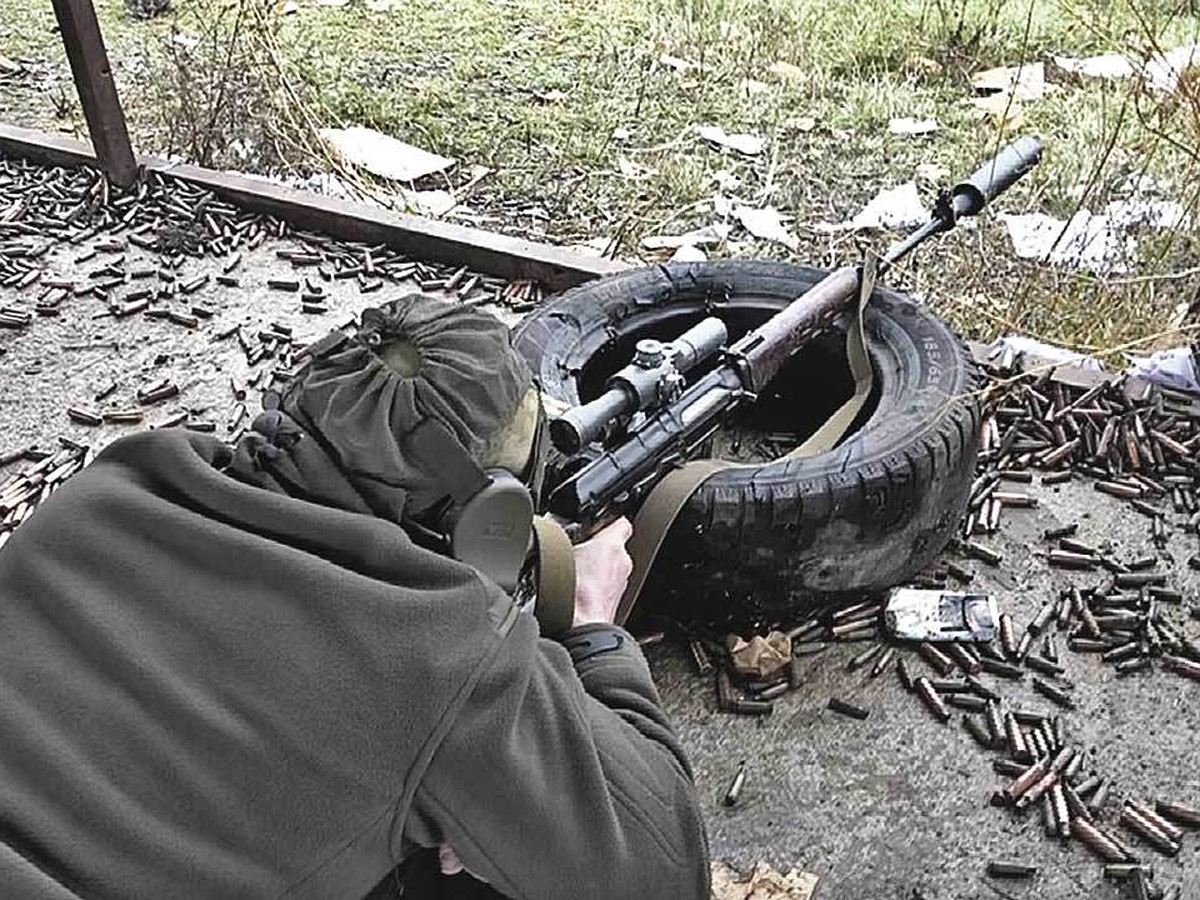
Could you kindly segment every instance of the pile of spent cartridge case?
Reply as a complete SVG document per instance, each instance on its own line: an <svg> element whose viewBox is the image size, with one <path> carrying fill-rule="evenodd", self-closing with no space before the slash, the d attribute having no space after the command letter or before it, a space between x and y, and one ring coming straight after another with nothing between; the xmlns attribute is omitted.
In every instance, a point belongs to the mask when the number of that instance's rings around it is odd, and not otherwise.
<svg viewBox="0 0 1200 900"><path fill-rule="evenodd" d="M1074 583L1045 598L1026 622L1002 612L995 642L901 644L884 633L881 601L869 598L817 606L795 624L772 618L726 625L751 630L780 629L789 635L796 660L821 654L840 642L866 642L847 657L846 670L872 679L893 668L903 688L940 724L959 716L965 738L992 755L995 772L1002 777L991 803L1026 821L1036 811L1046 837L1076 844L1105 864L1104 877L1125 883L1135 896L1182 897L1179 887L1154 888L1150 858L1179 854L1188 829L1200 829L1199 797L1147 799L1124 795L1119 773L1105 772L1103 761L1070 735L1070 720L1079 703L1069 675L1074 654L1083 654L1112 668L1117 677L1177 677L1200 681L1200 640L1188 635L1188 619L1200 619L1200 607L1173 584L1172 558L1163 552L1135 556L1082 532L1077 521L1045 530L1032 556L1050 569L1069 571ZM955 590L975 579L967 558L991 567L1003 564L1003 556L986 542L1010 517L1038 507L1037 487L1082 480L1147 523L1151 545L1161 549L1168 533L1200 533L1200 404L1185 396L1119 379L1078 387L1051 379L1048 371L1021 376L994 371L981 428L979 465L960 535L945 555L910 581L915 587ZM705 655L701 675L713 671L729 684L711 624L675 623ZM871 714L848 690L823 702L828 710L855 721ZM1019 862L992 860L985 870L990 878L1033 878L1038 868ZM1045 704L1039 709L1006 701L1007 685L1026 682ZM736 704L718 702L721 709L739 714ZM1186 565L1200 570L1200 551ZM804 671L796 671L790 682L803 683Z"/></svg>
<svg viewBox="0 0 1200 900"><path fill-rule="evenodd" d="M236 342L249 371L229 381L232 394L227 410L212 410L187 404L187 383L163 379L147 382L142 371L64 405L60 423L45 423L52 436L61 423L96 431L89 443L97 449L124 433L145 428L181 427L238 441L257 413L256 393L285 385L304 365L307 345L334 329L351 330L356 323L330 306L334 283L356 285L365 306L419 290L468 305L494 304L518 314L534 309L544 298L540 284L527 280L510 281L474 272L465 266L417 260L383 245L362 244L295 229L276 217L247 210L200 187L151 170L131 189L116 188L97 168L53 167L0 156L0 335L14 341L37 332L41 319L108 320L122 326L135 319L175 333L195 333L199 342ZM0 449L0 546L55 488L82 467L84 456L54 470L55 481L42 482L50 473L38 468L48 455L59 458L61 449L46 451L25 443ZM245 298L236 289L261 289L278 298L278 316L255 325L217 316L223 306L236 310ZM297 315L313 326L306 336L287 323Z"/></svg>

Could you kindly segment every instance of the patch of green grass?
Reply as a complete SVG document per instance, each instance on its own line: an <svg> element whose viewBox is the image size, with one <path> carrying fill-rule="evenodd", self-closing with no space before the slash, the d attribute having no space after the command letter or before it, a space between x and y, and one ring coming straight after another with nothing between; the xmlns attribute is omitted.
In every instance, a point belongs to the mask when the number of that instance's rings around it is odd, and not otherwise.
<svg viewBox="0 0 1200 900"><path fill-rule="evenodd" d="M176 0L178 12L146 24L127 21L120 0L101 0L100 11L135 137L148 149L180 149L195 157L196 135L178 128L179 110L246 104L245 114L222 117L221 140L204 145L214 164L243 165L232 138L269 143L255 158L300 166L321 164L310 143L282 141L270 122L302 103L308 125L362 124L493 171L467 201L494 227L566 242L619 237L623 255L637 255L642 236L710 224L718 193L782 210L801 241L797 252L751 240L743 231L717 253L835 264L854 258L866 245L885 246L889 236L830 236L818 226L851 217L876 191L912 177L919 164L935 164L957 177L998 147L1002 135L969 104L971 75L984 68L1069 55L1178 46L1200 39L1200 17L1184 0L1022 0L896 0L880 5L848 0L403 0L386 12L371 12L361 0L336 8L302 0L298 14L268 18L268 37L277 54L229 96L211 88L221 77L218 18L237 0ZM1195 259L1195 233L1142 234L1139 278L1102 280L1014 259L1002 225L987 217L978 228L946 237L889 278L919 293L972 337L1017 329L1090 350L1118 346L1163 330L1172 309L1195 296L1200 280L1171 277ZM1131 82L1058 82L1043 99L1026 104L1020 133L1039 133L1048 145L1044 163L997 205L1003 211L1043 211L1066 219L1081 205L1097 211L1132 177L1158 177L1200 217L1195 189L1200 183L1200 80L1192 80L1190 97L1141 94ZM61 61L55 78L66 81L48 7L16 10L0 8L0 53ZM764 135L769 145L760 157L745 157L705 144L692 131L697 122ZM16 93L0 87L4 117L61 128L45 89ZM175 32L213 37L212 53L195 53L189 79L179 79L180 53L170 51ZM937 119L941 131L933 138L916 140L887 134L887 122L898 115ZM660 62L663 53L688 61L684 72ZM787 78L770 72L778 61L796 67ZM937 186L921 183L928 202Z"/></svg>

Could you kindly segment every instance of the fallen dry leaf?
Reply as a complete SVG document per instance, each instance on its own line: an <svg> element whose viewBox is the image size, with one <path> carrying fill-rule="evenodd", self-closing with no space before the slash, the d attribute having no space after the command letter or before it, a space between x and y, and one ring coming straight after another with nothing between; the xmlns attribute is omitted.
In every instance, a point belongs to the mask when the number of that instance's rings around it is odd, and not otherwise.
<svg viewBox="0 0 1200 900"><path fill-rule="evenodd" d="M1046 91L1045 70L1043 62L1021 64L1015 67L998 67L978 73L972 78L972 88L981 93L1011 93L1017 101L1030 101L1042 99Z"/></svg>
<svg viewBox="0 0 1200 900"><path fill-rule="evenodd" d="M1001 133L1016 130L1025 124L1026 119L1022 104L1007 93L997 93L989 96L974 98L970 102L979 110L980 117L988 119Z"/></svg>
<svg viewBox="0 0 1200 900"><path fill-rule="evenodd" d="M767 72L782 80L795 81L802 80L806 75L805 70L791 63L783 61L777 61L767 68Z"/></svg>
<svg viewBox="0 0 1200 900"><path fill-rule="evenodd" d="M726 863L716 860L711 865L713 900L811 900L819 880L816 875L796 869L783 873L775 870L764 862L759 862L748 876L742 876Z"/></svg>
<svg viewBox="0 0 1200 900"><path fill-rule="evenodd" d="M940 76L943 71L943 66L935 60L919 54L911 54L906 59L903 66L906 73L911 75L930 76Z"/></svg>
<svg viewBox="0 0 1200 900"><path fill-rule="evenodd" d="M802 132L808 132L814 130L817 124L817 120L811 116L803 116L786 119L783 124L785 129Z"/></svg>

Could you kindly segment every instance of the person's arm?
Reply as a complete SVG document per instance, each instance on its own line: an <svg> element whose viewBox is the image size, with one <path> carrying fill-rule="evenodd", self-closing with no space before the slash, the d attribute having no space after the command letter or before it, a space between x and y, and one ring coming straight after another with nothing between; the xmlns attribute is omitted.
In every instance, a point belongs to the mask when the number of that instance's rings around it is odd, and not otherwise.
<svg viewBox="0 0 1200 900"><path fill-rule="evenodd" d="M577 625L559 644L538 638L531 618L519 622L434 758L419 788L405 830L405 838L422 845L449 844L468 871L512 898L708 898L707 845L686 758L662 710L643 655L628 632L602 621L614 611L629 570L620 560L628 523L607 536L620 553L601 552L593 559L580 558L582 590L577 596Z"/></svg>

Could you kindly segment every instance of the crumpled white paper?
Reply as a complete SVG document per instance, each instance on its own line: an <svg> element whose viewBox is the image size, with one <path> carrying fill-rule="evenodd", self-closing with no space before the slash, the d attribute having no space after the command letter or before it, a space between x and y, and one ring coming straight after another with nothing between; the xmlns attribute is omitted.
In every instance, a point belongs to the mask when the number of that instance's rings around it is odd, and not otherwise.
<svg viewBox="0 0 1200 900"><path fill-rule="evenodd" d="M890 134L902 136L919 136L932 134L937 132L939 127L935 119L918 119L911 117L902 117L889 120L888 130Z"/></svg>
<svg viewBox="0 0 1200 900"><path fill-rule="evenodd" d="M694 245L682 245L672 255L669 260L671 262L701 262L707 260L707 255L705 251Z"/></svg>
<svg viewBox="0 0 1200 900"><path fill-rule="evenodd" d="M1085 77L1106 80L1114 80L1134 77L1140 74L1148 88L1159 92L1168 93L1175 91L1184 72L1192 67L1200 66L1200 44L1190 44L1161 53L1155 53L1146 58L1139 58L1116 52L1081 59L1063 56L1054 56L1054 63L1062 70Z"/></svg>
<svg viewBox="0 0 1200 900"><path fill-rule="evenodd" d="M1103 365L1095 358L1060 346L1047 343L1025 336L1009 335L999 338L990 345L989 357L994 358L1007 349L1026 358L1058 365L1071 365L1094 372L1103 371Z"/></svg>
<svg viewBox="0 0 1200 900"><path fill-rule="evenodd" d="M913 227L924 223L929 219L930 213L921 201L915 180L911 180L889 189L881 189L851 221L848 226L850 230Z"/></svg>
<svg viewBox="0 0 1200 900"><path fill-rule="evenodd" d="M671 235L660 235L648 236L642 239L641 243L644 248L653 250L662 249L675 249L685 246L702 246L722 243L727 240L732 230L730 225L723 223L716 223L683 234Z"/></svg>
<svg viewBox="0 0 1200 900"><path fill-rule="evenodd" d="M1129 365L1127 372L1168 388L1200 395L1200 383L1197 378L1195 357L1191 347L1177 347L1152 353L1148 356L1137 356L1126 354Z"/></svg>
<svg viewBox="0 0 1200 900"><path fill-rule="evenodd" d="M1137 241L1126 232L1133 227L1177 228L1189 225L1189 218L1182 204L1172 201L1133 198L1108 202L1099 214L1081 208L1067 222L1041 213L1003 214L999 217L1005 224L1017 256L1072 268L1089 270L1097 274L1117 274L1131 271L1137 260Z"/></svg>
<svg viewBox="0 0 1200 900"><path fill-rule="evenodd" d="M798 245L798 239L784 225L778 211L771 207L761 208L738 206L734 212L742 226L757 238L777 242L794 251Z"/></svg>
<svg viewBox="0 0 1200 900"><path fill-rule="evenodd" d="M697 134L702 138L723 147L734 150L746 155L757 155L762 153L766 145L766 138L746 133L728 133L721 127L714 125L696 125L695 129Z"/></svg>
<svg viewBox="0 0 1200 900"><path fill-rule="evenodd" d="M322 129L320 135L346 162L359 166L379 177L397 181L413 181L434 173L446 170L455 164L455 160L432 153L369 128L356 126L345 129Z"/></svg>

